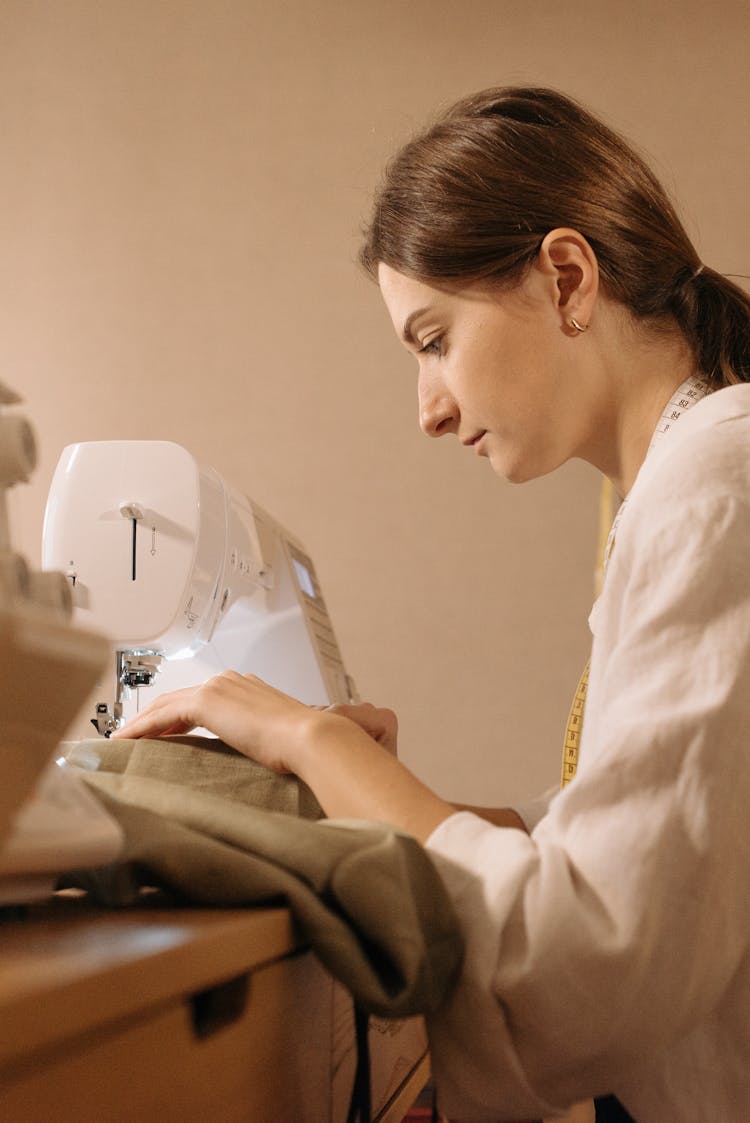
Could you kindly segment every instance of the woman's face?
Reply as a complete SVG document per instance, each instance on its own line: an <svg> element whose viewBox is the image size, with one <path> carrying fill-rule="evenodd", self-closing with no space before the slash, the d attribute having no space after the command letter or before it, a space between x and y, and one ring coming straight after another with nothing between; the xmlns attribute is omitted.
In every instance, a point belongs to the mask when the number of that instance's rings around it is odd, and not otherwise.
<svg viewBox="0 0 750 1123"><path fill-rule="evenodd" d="M522 283L507 293L477 284L459 290L437 288L380 265L378 282L397 334L417 359L420 428L429 436L455 435L462 444L488 459L496 474L517 483L548 473L571 457L584 454L587 429L591 421L581 397L580 356L549 279L531 269Z"/></svg>

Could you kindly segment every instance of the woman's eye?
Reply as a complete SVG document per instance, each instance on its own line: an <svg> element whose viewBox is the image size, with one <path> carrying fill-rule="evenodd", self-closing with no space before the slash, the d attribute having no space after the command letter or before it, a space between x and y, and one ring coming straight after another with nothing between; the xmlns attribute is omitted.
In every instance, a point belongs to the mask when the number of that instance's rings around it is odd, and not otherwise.
<svg viewBox="0 0 750 1123"><path fill-rule="evenodd" d="M418 349L420 354L442 354L442 337L438 336L429 340Z"/></svg>

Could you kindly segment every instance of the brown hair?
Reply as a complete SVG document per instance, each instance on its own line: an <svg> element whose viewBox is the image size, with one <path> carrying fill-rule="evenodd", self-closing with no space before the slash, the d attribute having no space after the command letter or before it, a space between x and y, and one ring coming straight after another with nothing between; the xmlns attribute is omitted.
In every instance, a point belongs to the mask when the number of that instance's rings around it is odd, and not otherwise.
<svg viewBox="0 0 750 1123"><path fill-rule="evenodd" d="M584 235L596 253L604 290L639 318L652 318L655 323L675 321L691 346L699 369L715 386L750 380L750 296L722 275L703 266L663 187L641 158L618 135L568 97L549 89L508 87L486 90L459 101L435 124L402 148L387 168L359 260L372 276L381 262L422 281L470 283L480 281L518 283L534 259L545 235L557 226L571 226Z"/></svg>

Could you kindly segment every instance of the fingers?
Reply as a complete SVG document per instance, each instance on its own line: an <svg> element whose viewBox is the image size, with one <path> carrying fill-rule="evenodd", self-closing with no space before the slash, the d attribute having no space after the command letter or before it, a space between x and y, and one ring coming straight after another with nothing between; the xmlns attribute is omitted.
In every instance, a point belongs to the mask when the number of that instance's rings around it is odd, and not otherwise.
<svg viewBox="0 0 750 1123"><path fill-rule="evenodd" d="M172 733L185 733L196 727L202 727L245 755L268 767L280 772L295 771L291 761L294 751L304 741L304 728L309 720L310 708L280 692L255 676L229 671L216 676L199 685L159 696L144 710L116 732L115 737L125 738L162 737Z"/></svg>
<svg viewBox="0 0 750 1123"><path fill-rule="evenodd" d="M114 733L115 738L155 738L186 733L197 727L205 728L244 754L277 771L295 771L295 753L303 743L311 708L289 697L255 676L226 671L197 686L159 695L139 714ZM390 753L396 756L398 724L394 711L367 703L353 705L339 704L327 707L328 712L350 720Z"/></svg>
<svg viewBox="0 0 750 1123"><path fill-rule="evenodd" d="M328 707L328 711L347 718L355 723L395 756L397 748L398 724L397 715L390 709L375 706L370 703L361 703L357 704L335 704Z"/></svg>
<svg viewBox="0 0 750 1123"><path fill-rule="evenodd" d="M214 676L203 683L158 695L139 713L112 735L116 737L136 738L164 736L170 734L183 734L198 726L206 726L209 714L230 693L258 681L254 676L244 676L230 670Z"/></svg>
<svg viewBox="0 0 750 1123"><path fill-rule="evenodd" d="M164 736L169 733L185 733L197 726L208 726L214 712L226 702L227 698L252 688L253 683L260 683L255 676L244 676L230 670L221 673L199 684L158 695L147 707L131 719L113 735L132 738Z"/></svg>
<svg viewBox="0 0 750 1123"><path fill-rule="evenodd" d="M200 723L191 716L191 705L196 688L186 688L157 696L146 708L113 733L112 737L129 738L156 737L168 734L186 733Z"/></svg>

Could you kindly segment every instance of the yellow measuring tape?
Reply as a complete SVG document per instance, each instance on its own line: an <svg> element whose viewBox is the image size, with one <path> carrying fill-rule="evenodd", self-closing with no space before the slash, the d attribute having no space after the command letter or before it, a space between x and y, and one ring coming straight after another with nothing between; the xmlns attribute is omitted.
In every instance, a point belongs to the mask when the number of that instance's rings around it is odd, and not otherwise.
<svg viewBox="0 0 750 1123"><path fill-rule="evenodd" d="M565 787L573 778L576 773L589 677L590 663L589 659L579 680L567 720L563 750L561 787ZM607 555L611 552L610 531L617 504L611 482L604 476L600 490L598 532L595 573L595 596L599 595L602 588Z"/></svg>
<svg viewBox="0 0 750 1123"><path fill-rule="evenodd" d="M582 730L586 696L588 684L590 664L589 659L578 683L567 721L563 753L561 787L565 787L575 776L578 760L580 738Z"/></svg>
<svg viewBox="0 0 750 1123"><path fill-rule="evenodd" d="M595 574L595 593L597 598L601 592L607 563L613 548L617 522L616 514L619 505L609 479L604 477L601 485L599 505L599 530L597 546ZM576 773L589 677L590 659L579 681L568 718L564 744L561 786L568 784ZM671 397L660 417L649 449L674 427L684 413L711 391L712 387L705 379L695 375L688 378Z"/></svg>

